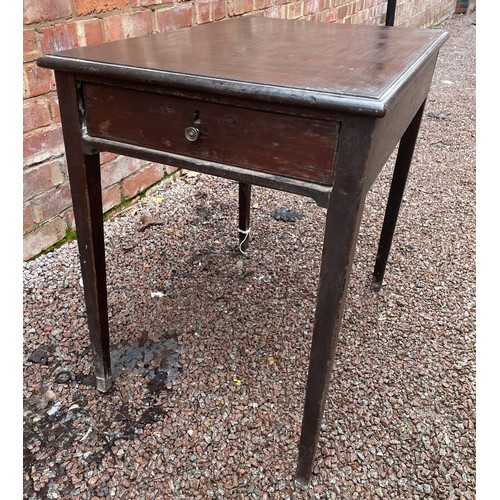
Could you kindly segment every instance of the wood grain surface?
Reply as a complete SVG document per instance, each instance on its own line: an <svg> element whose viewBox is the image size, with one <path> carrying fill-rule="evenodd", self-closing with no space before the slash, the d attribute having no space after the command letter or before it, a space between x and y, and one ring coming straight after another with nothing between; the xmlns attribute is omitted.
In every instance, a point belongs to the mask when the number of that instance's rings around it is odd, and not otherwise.
<svg viewBox="0 0 500 500"><path fill-rule="evenodd" d="M221 86L226 94L229 87L243 89L254 94L278 95L277 100L284 95L290 99L315 100L315 94L334 94L340 102L344 96L372 101L383 100L391 88L407 80L428 52L437 51L447 37L442 30L404 28L368 25L352 25L317 23L307 21L274 19L248 16L166 33L162 33L67 50L43 58L38 62L41 66L131 80L157 81L214 90ZM294 89L299 93L305 95L293 96Z"/></svg>

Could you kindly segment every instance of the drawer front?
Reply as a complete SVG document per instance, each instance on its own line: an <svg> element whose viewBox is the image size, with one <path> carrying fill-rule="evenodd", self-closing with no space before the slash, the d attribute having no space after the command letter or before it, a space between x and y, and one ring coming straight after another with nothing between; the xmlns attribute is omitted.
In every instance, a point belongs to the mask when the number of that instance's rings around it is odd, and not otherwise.
<svg viewBox="0 0 500 500"><path fill-rule="evenodd" d="M87 131L89 135L201 159L304 180L308 180L327 185L332 183L333 168L339 128L338 122L321 120L248 109L136 90L89 83L84 84L84 100Z"/></svg>

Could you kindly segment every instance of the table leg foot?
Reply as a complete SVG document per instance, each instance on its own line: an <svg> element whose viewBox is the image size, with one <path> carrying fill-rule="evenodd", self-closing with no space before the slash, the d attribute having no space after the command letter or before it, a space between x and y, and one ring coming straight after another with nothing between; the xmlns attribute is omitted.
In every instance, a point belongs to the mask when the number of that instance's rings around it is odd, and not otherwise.
<svg viewBox="0 0 500 500"><path fill-rule="evenodd" d="M381 276L377 275L374 274L374 276L372 282L372 290L376 292L378 292L380 291L382 286L382 282L383 278Z"/></svg>
<svg viewBox="0 0 500 500"><path fill-rule="evenodd" d="M308 489L311 481L314 458L316 444L314 441L307 449L301 445L299 448L299 456L296 469L295 480L296 485L303 489ZM302 441L302 435L301 438Z"/></svg>
<svg viewBox="0 0 500 500"><path fill-rule="evenodd" d="M93 352L93 360L96 385L99 392L104 393L108 392L111 388L113 384L113 380L111 366L111 358L109 344L109 336L107 335L108 329L106 323L105 335L102 335L102 330L96 330L92 336L91 334L91 341Z"/></svg>
<svg viewBox="0 0 500 500"><path fill-rule="evenodd" d="M309 488L311 476L309 475L302 476L296 474L295 479L295 483L297 487L303 490L307 490Z"/></svg>
<svg viewBox="0 0 500 500"><path fill-rule="evenodd" d="M111 376L103 377L97 376L96 374L96 382L97 388L100 392L105 393L109 391L112 386L113 381L112 380Z"/></svg>

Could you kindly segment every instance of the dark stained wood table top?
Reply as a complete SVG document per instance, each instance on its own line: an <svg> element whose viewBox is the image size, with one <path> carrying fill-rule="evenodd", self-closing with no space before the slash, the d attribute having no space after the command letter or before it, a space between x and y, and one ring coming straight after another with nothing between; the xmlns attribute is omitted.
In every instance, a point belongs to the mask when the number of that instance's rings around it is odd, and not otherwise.
<svg viewBox="0 0 500 500"><path fill-rule="evenodd" d="M368 25L353 25L318 23L308 21L286 20L247 16L166 33L162 33L67 50L43 57L39 64L54 69L117 78L173 85L177 87L225 93L237 92L251 98L277 101L295 99L301 104L329 108L347 103L352 108L366 109L371 114L385 115L385 104L420 68L421 61L426 60L428 53L437 51L446 39L447 34L440 30L403 28Z"/></svg>

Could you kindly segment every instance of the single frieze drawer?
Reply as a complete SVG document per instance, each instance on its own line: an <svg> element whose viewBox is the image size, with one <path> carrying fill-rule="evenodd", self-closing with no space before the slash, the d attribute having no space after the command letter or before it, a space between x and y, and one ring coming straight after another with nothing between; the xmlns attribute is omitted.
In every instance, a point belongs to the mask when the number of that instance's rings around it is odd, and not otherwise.
<svg viewBox="0 0 500 500"><path fill-rule="evenodd" d="M88 135L186 156L324 184L331 184L339 127L339 122L294 116L206 102L125 88L110 88L104 85L84 83L84 101L86 126Z"/></svg>

